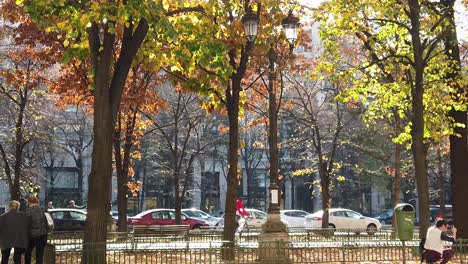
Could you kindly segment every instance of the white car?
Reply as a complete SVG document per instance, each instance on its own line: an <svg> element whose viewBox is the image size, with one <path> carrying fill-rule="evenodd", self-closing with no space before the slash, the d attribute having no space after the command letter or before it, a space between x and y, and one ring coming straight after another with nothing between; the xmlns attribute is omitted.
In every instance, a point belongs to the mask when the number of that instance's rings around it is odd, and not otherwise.
<svg viewBox="0 0 468 264"><path fill-rule="evenodd" d="M240 218L239 223L239 230L243 230L243 228L261 228L263 224L267 221L267 216L269 215L265 212L257 209L246 208L245 210L249 213L249 217L244 218ZM288 223L282 219L281 220L287 227Z"/></svg>
<svg viewBox="0 0 468 264"><path fill-rule="evenodd" d="M354 211L348 209L338 208L333 208L329 210L329 228L336 229L351 229L356 230L356 233L360 233L358 229L366 230L369 235L373 235L376 231L382 227L381 223L377 219L364 216ZM305 227L309 229L322 228L323 209L312 214L307 215L305 218Z"/></svg>
<svg viewBox="0 0 468 264"><path fill-rule="evenodd" d="M267 221L267 216L269 215L265 212L257 209L245 208L246 212L250 215L247 217L242 217L238 214L236 212L236 215L239 226L237 230L238 232L246 229L255 228L253 229L261 228L263 224ZM224 214L221 218L221 219L217 225L215 226L219 227L223 227L224 225ZM280 220L286 225L288 224L284 220Z"/></svg>
<svg viewBox="0 0 468 264"><path fill-rule="evenodd" d="M281 220L286 223L288 227L305 227L305 217L310 213L300 210L281 210L280 213Z"/></svg>
<svg viewBox="0 0 468 264"><path fill-rule="evenodd" d="M267 220L267 213L257 209L253 209L247 208L244 210L249 213L249 217L245 218L244 218L246 223L248 227L261 228L261 227ZM242 225L242 220L243 219L239 220L240 224L241 227Z"/></svg>

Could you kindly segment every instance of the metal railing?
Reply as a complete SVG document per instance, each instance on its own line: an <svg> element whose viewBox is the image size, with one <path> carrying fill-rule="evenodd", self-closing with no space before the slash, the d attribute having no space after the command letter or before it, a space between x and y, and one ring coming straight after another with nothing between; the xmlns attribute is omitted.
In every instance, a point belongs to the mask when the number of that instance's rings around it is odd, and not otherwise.
<svg viewBox="0 0 468 264"><path fill-rule="evenodd" d="M319 241L336 242L375 241L396 241L395 234L392 229L378 230L372 234L368 234L365 229L317 229L289 228L289 240L293 242L312 242ZM176 234L162 236L153 234L141 235L143 234L136 235L132 232L120 233L116 232L108 233L108 242L120 242L125 241L135 243L154 243L180 241L202 242L205 241L218 241L222 240L222 229L199 229L195 230L190 230L188 236ZM69 245L75 244L79 245L82 244L83 232L55 232L49 235L49 242L56 245L60 245L64 244ZM252 228L236 233L236 242L257 241L258 237L261 232L261 228ZM419 234L415 232L413 237L414 241L419 239Z"/></svg>
<svg viewBox="0 0 468 264"><path fill-rule="evenodd" d="M265 249L269 252L278 252L287 259L289 263L353 263L366 262L370 263L385 262L403 263L403 260L413 263L419 262L420 258L417 249L418 245L417 241L410 241L404 245L391 242L374 243L370 245L362 244L349 244L345 242L330 244L323 242L304 244L293 242L252 242L232 243L220 241L200 242L193 242L185 241L185 243L179 242L154 244L150 243L142 243L133 248L129 244L115 243L107 243L106 250L97 250L98 246L91 246L89 250L85 251L77 248L71 249L56 246L54 264L73 264L77 263L100 264L106 263L145 264L155 263L162 264L195 264L199 263L208 264L232 264L259 263L265 255ZM457 253L451 263L468 263L467 240L453 248ZM222 255L226 256L225 251L231 249L231 260L223 260ZM269 259L267 263L285 263L279 260ZM89 253L103 253L97 256ZM84 254L84 262L81 261Z"/></svg>

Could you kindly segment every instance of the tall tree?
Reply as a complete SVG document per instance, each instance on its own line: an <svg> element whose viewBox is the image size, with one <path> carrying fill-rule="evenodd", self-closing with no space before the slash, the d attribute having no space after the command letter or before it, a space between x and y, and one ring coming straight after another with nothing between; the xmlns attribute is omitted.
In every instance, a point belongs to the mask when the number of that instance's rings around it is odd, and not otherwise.
<svg viewBox="0 0 468 264"><path fill-rule="evenodd" d="M403 71L405 75L393 76L398 77L393 83L381 85L378 80L382 77L374 73L374 78L359 78L360 72L355 76L366 85L375 89L379 85L392 88L390 94L397 95L404 101L389 100L389 104L381 105L386 107L392 104L399 107L398 116L408 116L411 121L404 127L406 132L399 135L395 140L399 142L411 144L415 169L419 203L420 232L421 237L425 237L426 231L429 226L428 193L426 156L428 147L426 139L430 137L441 139L440 129L433 129L439 126L447 126L448 122L444 116L445 111L443 106L454 104L453 99L446 104L439 104L435 102L447 102L448 93L445 85L439 81L447 70L447 61L441 50L442 36L446 33L445 16L434 12L429 3L424 1L410 0L406 2L402 1L393 2L389 1L380 2L358 1L351 4L340 1L329 2L324 5L339 19L332 21L325 18L327 30L323 31L326 39L325 44L329 47L334 45L331 41L345 35L353 42L352 38L358 33L362 46L370 45L377 57L360 64L359 70L366 69L370 72L375 71L378 66L376 62L385 62L385 67L377 71L385 75L396 70ZM374 92L369 90L361 95L365 102L369 95L373 96ZM361 99L354 96L355 101ZM448 133L444 128L443 133Z"/></svg>
<svg viewBox="0 0 468 264"><path fill-rule="evenodd" d="M452 107L449 113L450 118L457 124L454 128L454 132L450 137L450 164L452 180L454 215L455 222L461 231L456 235L461 238L468 238L468 213L463 206L468 197L468 193L460 187L468 185L468 163L464 160L468 155L468 121L466 105L466 99L468 95L467 89L466 78L462 74L462 67L458 40L454 6L456 2L455 0L440 0L442 7L440 11L448 21L447 25L448 31L444 36L445 55L452 60L454 64L450 64L451 71L449 71L445 77L447 84L453 89L452 93L455 99L461 103L465 107Z"/></svg>
<svg viewBox="0 0 468 264"><path fill-rule="evenodd" d="M127 232L127 212L128 194L136 195L142 182L130 180L135 177L135 172L133 168L133 159L141 159L140 146L140 142L145 134L144 130L147 126L149 122L144 120L142 113L149 114L154 113L159 110L163 102L156 95L157 86L159 82L150 71L144 69L144 65L138 65L131 68L130 77L127 82L122 101L118 114L116 126L114 130L114 155L117 180L117 201L119 218L118 223L118 232Z"/></svg>
<svg viewBox="0 0 468 264"><path fill-rule="evenodd" d="M186 23L178 23L170 18L186 20L192 19L182 15L188 12L203 11L196 1L189 7L179 2L169 3L165 1L141 1L135 2L125 0L121 2L113 1L102 3L98 1L88 1L81 3L67 3L44 0L33 0L29 1L15 1L19 4L24 6L30 16L47 31L57 32L58 36L63 39L69 55L81 58L89 58L91 66L92 80L89 88L93 90L94 100L93 110L94 116L94 124L93 159L89 183L87 224L85 230L83 260L92 263L105 263L106 221L110 207L110 190L112 174L112 137L124 88L130 68L139 50L141 55L139 59L145 58L152 62L155 68L168 62L170 57L166 52L159 52L162 48L164 43L177 41L177 26L186 27ZM118 39L122 40L119 46L120 50L116 49ZM149 32L151 37L144 41Z"/></svg>
<svg viewBox="0 0 468 264"><path fill-rule="evenodd" d="M21 194L21 183L26 180L25 173L27 166L25 162L25 153L28 144L35 140L39 131L34 130L34 122L42 118L40 111L41 104L45 103L43 86L44 80L43 75L45 71L50 65L45 62L29 47L18 45L12 45L16 48L8 50L3 50L1 55L4 62L0 70L0 98L4 114L1 119L2 127L2 135L0 139L0 151L3 168L9 186L11 199L18 200L25 196Z"/></svg>

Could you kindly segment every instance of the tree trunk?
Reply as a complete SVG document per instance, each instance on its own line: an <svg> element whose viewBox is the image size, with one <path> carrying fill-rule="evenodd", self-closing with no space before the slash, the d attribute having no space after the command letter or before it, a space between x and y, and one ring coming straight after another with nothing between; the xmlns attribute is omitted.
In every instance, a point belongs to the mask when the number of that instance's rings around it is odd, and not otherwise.
<svg viewBox="0 0 468 264"><path fill-rule="evenodd" d="M237 175L238 160L239 130L239 95L241 86L241 78L232 78L232 89L226 89L226 96L229 125L229 137L228 160L227 188L225 210L224 221L223 240L227 241L234 242L236 229L237 229L236 216L236 211L237 189L238 184ZM234 258L233 250L229 246L228 249L223 251L223 260L230 260ZM229 93L232 90L232 94Z"/></svg>
<svg viewBox="0 0 468 264"><path fill-rule="evenodd" d="M430 225L429 216L429 205L428 182L427 178L426 147L424 143L424 110L423 99L424 91L423 76L424 72L423 49L420 37L420 12L421 8L418 0L409 0L409 6L410 12L412 45L414 58L414 83L410 80L412 99L412 126L411 130L412 140L412 149L414 162L416 183L419 202L419 228L420 238L426 238L426 232Z"/></svg>
<svg viewBox="0 0 468 264"><path fill-rule="evenodd" d="M179 183L180 179L179 174L179 170L176 171L175 170L173 174L174 178L174 183L175 203L175 210L176 224L181 224L181 210L182 198L180 194L180 187ZM177 161L174 161L175 164L177 164Z"/></svg>
<svg viewBox="0 0 468 264"><path fill-rule="evenodd" d="M107 228L106 221L109 218L112 170L112 137L114 130L113 114L112 112L109 97L111 96L109 87L107 83L107 71L103 72L97 71L95 75L96 87L94 101L94 127L93 156L91 172L88 182L88 201L86 225L84 239L83 257L82 262L96 264L101 263L105 263L106 249Z"/></svg>
<svg viewBox="0 0 468 264"><path fill-rule="evenodd" d="M127 222L126 218L127 206L127 195L128 187L127 189L128 175L128 165L122 158L120 142L121 138L120 127L115 129L114 134L114 155L116 167L117 181L117 195L118 217L118 232L127 232Z"/></svg>
<svg viewBox="0 0 468 264"><path fill-rule="evenodd" d="M291 178L291 209L295 209L295 178L293 175Z"/></svg>
<svg viewBox="0 0 468 264"><path fill-rule="evenodd" d="M445 194L445 173L443 167L443 159L441 151L441 145L437 145L437 155L438 173L439 193L438 191L439 198L440 212L443 219L447 219L446 211Z"/></svg>
<svg viewBox="0 0 468 264"><path fill-rule="evenodd" d="M125 27L119 56L117 62L113 64L113 54L116 35L109 33L108 23L101 28L94 22L88 29L88 39L94 74L94 122L93 132L94 136L91 173L88 182L88 209L83 244L82 263L106 263L106 244L107 232L106 224L109 217L112 173L112 137L124 87L132 62L148 31L149 27L147 21L141 18L135 30L133 21L129 21L129 26ZM115 71L111 74L111 65Z"/></svg>
<svg viewBox="0 0 468 264"><path fill-rule="evenodd" d="M92 52L95 90L94 91L94 119L93 132L94 136L92 158L91 173L88 180L88 198L87 215L83 243L82 263L106 263L106 253L107 221L109 217L112 173L112 144L115 121L117 110L113 111L113 101L112 86L109 85L109 75L115 36L109 33L105 30L103 42L102 51L97 51L101 48L98 25L94 23L89 32L89 40Z"/></svg>
<svg viewBox="0 0 468 264"><path fill-rule="evenodd" d="M465 204L468 199L468 193L463 187L468 185L468 162L465 161L468 156L468 136L467 129L468 125L467 110L458 110L452 109L448 115L457 123L465 126L463 127L458 126L453 130L457 135L450 135L450 163L452 183L453 205L453 209L454 221L458 229L457 237L467 239L468 237L468 210L466 210ZM454 13L454 0L441 0L447 11L446 18L450 24L449 28L450 32L444 36L445 54L457 64L447 77L448 84L455 85L456 94L460 94L462 98L467 95L467 87L461 85L457 82L451 80L460 80L461 72L461 63L459 45L457 35ZM460 96L456 96L458 99Z"/></svg>
<svg viewBox="0 0 468 264"><path fill-rule="evenodd" d="M78 157L76 161L76 164L78 176L78 191L79 195L78 204L83 204L83 159L82 150L78 148Z"/></svg>
<svg viewBox="0 0 468 264"><path fill-rule="evenodd" d="M15 162L13 166L13 172L14 178L13 183L13 187L10 191L11 199L19 201L21 197L20 188L21 169L23 161L23 150L25 145L23 131L23 124L24 114L26 106L27 100L27 90L24 91L24 97L20 90L21 95L20 102L18 105L19 109L18 117L15 128Z"/></svg>
<svg viewBox="0 0 468 264"><path fill-rule="evenodd" d="M400 173L401 165L401 156L402 146L399 144L395 144L394 161L394 173L393 184L392 201L392 205L394 209L400 201L401 185L401 177ZM397 229L396 228L396 216L397 215L393 214L392 219L392 228L395 232L392 232L392 236L396 236Z"/></svg>
<svg viewBox="0 0 468 264"><path fill-rule="evenodd" d="M331 206L330 185L330 180L327 167L327 163L323 161L320 165L319 173L320 177L320 182L322 190L322 207L324 214L323 212L322 223L322 228L328 228L329 226L329 210Z"/></svg>

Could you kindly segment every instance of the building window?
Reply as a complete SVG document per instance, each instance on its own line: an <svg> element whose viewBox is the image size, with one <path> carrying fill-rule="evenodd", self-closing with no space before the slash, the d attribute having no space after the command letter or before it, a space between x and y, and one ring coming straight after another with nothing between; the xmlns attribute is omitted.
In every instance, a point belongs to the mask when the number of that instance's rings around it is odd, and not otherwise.
<svg viewBox="0 0 468 264"><path fill-rule="evenodd" d="M256 172L254 175L254 186L257 187L266 187L266 175L263 173Z"/></svg>
<svg viewBox="0 0 468 264"><path fill-rule="evenodd" d="M53 168L48 170L49 172L49 187L54 188L60 188L67 189L78 188L78 173L75 168Z"/></svg>

